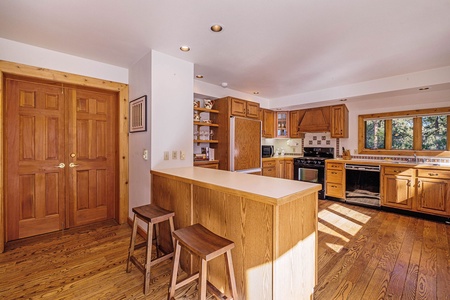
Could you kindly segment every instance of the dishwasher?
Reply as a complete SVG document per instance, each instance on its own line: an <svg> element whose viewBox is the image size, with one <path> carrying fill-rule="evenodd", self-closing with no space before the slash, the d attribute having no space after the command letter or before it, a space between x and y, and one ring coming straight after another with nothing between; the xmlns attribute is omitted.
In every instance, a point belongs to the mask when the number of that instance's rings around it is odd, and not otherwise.
<svg viewBox="0 0 450 300"><path fill-rule="evenodd" d="M376 207L380 207L380 166L378 165L345 164L346 178L346 202L360 205Z"/></svg>

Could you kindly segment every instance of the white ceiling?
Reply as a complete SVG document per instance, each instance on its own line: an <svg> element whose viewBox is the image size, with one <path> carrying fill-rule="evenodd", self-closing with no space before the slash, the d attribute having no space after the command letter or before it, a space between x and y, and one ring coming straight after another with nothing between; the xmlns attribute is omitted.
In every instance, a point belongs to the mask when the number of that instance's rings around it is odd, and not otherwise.
<svg viewBox="0 0 450 300"><path fill-rule="evenodd" d="M222 0L38 0L0 0L0 37L122 67L128 68L152 49L194 63L195 73L204 75L203 81L218 85L226 81L229 88L248 93L259 91L261 97L271 99L431 69L450 66L450 0ZM209 28L216 23L223 25L224 29L221 33L212 33ZM185 54L178 49L182 45L190 45L191 51Z"/></svg>

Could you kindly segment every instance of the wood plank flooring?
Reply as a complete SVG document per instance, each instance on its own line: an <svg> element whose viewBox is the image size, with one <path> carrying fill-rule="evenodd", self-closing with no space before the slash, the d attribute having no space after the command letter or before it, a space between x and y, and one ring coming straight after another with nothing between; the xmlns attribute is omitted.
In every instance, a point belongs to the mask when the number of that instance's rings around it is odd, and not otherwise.
<svg viewBox="0 0 450 300"><path fill-rule="evenodd" d="M413 217L330 201L319 200L319 282L313 299L450 299L450 225ZM128 225L117 225L111 221L98 224L11 242L7 244L5 253L0 254L0 299L165 299L172 261L166 261L152 268L151 293L146 298L143 294L143 276L134 266L130 274L125 272L128 246L131 230ZM197 291L195 283L177 291L175 299L196 299Z"/></svg>

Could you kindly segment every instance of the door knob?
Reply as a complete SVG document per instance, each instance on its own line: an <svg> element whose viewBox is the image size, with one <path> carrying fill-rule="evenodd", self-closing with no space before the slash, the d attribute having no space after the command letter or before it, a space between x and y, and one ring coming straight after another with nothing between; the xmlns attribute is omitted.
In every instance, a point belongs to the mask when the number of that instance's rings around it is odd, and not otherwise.
<svg viewBox="0 0 450 300"><path fill-rule="evenodd" d="M70 163L69 166L71 168L73 168L79 166L78 164Z"/></svg>
<svg viewBox="0 0 450 300"><path fill-rule="evenodd" d="M63 163L61 163L57 166L55 167L63 169L65 166L65 164Z"/></svg>

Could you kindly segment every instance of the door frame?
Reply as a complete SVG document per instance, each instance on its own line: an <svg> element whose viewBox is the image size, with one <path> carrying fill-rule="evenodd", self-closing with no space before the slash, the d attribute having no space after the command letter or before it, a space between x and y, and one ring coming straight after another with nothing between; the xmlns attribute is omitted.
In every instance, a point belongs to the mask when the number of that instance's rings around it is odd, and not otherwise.
<svg viewBox="0 0 450 300"><path fill-rule="evenodd" d="M128 165L129 161L128 148L129 143L128 138L128 106L129 102L128 93L128 85L123 83L108 81L96 78L68 73L36 67L0 60L0 115L2 120L4 120L4 82L5 74L11 74L49 80L56 82L96 88L118 92L118 143L118 148L119 154L118 158L119 186L119 193L116 205L115 217L116 221L120 224L127 222L128 214L128 186L129 170ZM3 122L0 122L0 162L3 164L0 168L0 253L4 252L6 237L6 218L5 199L4 195L5 191L4 186L5 177L4 148L4 129Z"/></svg>

